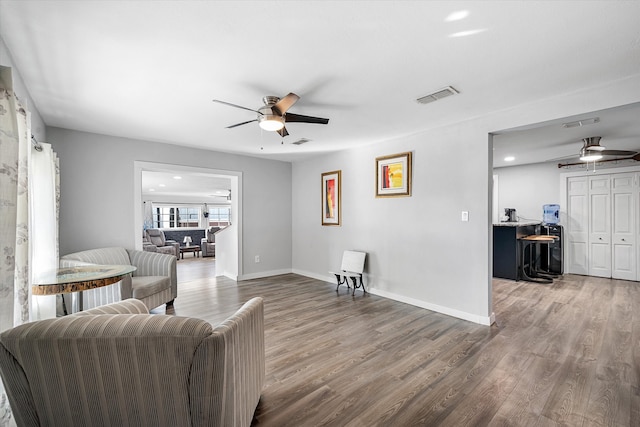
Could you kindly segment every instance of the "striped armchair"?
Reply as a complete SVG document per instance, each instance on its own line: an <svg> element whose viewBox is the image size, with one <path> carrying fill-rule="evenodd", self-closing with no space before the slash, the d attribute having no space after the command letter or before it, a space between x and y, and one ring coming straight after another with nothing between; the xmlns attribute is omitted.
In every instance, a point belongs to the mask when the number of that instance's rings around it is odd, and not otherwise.
<svg viewBox="0 0 640 427"><path fill-rule="evenodd" d="M0 373L18 426L220 426L239 427L250 426L259 400L265 378L264 311L262 298L253 298L221 324L214 326L200 319L164 315L150 315L145 305L137 300L131 299L68 316L38 321L21 325L0 334Z"/></svg>
<svg viewBox="0 0 640 427"><path fill-rule="evenodd" d="M60 267L70 267L89 264L112 265L132 265L138 267L134 273L121 281L119 292L115 295L107 294L108 290L102 288L84 292L85 307L92 307L124 299L133 298L140 299L150 310L163 304L171 305L177 296L177 286L176 257L172 255L128 249L117 247L88 250L66 255L60 258Z"/></svg>

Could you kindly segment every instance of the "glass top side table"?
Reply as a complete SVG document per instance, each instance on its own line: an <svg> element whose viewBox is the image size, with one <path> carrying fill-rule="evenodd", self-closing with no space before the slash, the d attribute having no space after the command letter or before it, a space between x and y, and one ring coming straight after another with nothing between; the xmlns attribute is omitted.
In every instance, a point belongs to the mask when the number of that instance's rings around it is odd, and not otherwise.
<svg viewBox="0 0 640 427"><path fill-rule="evenodd" d="M79 310L83 311L83 303L82 292L86 290L94 289L109 285L120 281L127 275L132 273L138 268L131 265L88 265L84 266L80 266L59 268L46 273L35 280L32 286L32 295L51 295L79 292Z"/></svg>

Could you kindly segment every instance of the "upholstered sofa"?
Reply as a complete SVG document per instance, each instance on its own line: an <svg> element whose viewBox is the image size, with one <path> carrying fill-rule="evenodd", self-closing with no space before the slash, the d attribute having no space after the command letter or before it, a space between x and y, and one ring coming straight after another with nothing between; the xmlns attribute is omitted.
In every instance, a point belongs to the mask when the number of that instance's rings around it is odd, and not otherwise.
<svg viewBox="0 0 640 427"><path fill-rule="evenodd" d="M149 251L158 252L173 255L179 258L180 254L180 244L176 241L166 239L164 232L159 229L145 229L146 241L143 237L143 249ZM151 249L151 245L155 246L155 250Z"/></svg>
<svg viewBox="0 0 640 427"><path fill-rule="evenodd" d="M120 283L120 295L122 299L134 298L142 301L149 310L163 304L171 305L177 296L177 288L176 257L172 255L128 249L120 247L110 247L83 251L62 256L60 262L60 267L70 267L89 264L112 265L132 265L138 268L129 276L125 277Z"/></svg>
<svg viewBox="0 0 640 427"><path fill-rule="evenodd" d="M201 249L203 257L215 257L215 233L222 229L219 227L211 227L206 230L206 237L201 239Z"/></svg>
<svg viewBox="0 0 640 427"><path fill-rule="evenodd" d="M148 313L146 306L138 300L132 299L67 316L23 324L0 334L0 372L14 416L18 426L201 426L250 427L261 393L265 376L264 311L262 298L253 298L222 323L215 326L199 319Z"/></svg>

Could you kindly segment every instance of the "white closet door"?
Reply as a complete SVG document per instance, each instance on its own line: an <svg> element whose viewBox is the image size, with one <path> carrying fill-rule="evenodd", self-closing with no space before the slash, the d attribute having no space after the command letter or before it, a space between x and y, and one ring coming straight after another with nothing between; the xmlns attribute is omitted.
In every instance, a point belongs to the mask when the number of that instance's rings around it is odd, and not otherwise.
<svg viewBox="0 0 640 427"><path fill-rule="evenodd" d="M611 237L612 251L612 277L618 279L633 280L637 280L636 263L635 202L636 185L635 184L635 174L631 173L615 174L611 175L612 219L612 233Z"/></svg>
<svg viewBox="0 0 640 427"><path fill-rule="evenodd" d="M589 188L589 275L601 277L611 277L611 225L610 184L610 176L606 175L602 176L588 177Z"/></svg>
<svg viewBox="0 0 640 427"><path fill-rule="evenodd" d="M565 270L569 273L585 275L589 274L588 251L588 190L586 177L573 177L568 179L567 186L568 203L567 210L567 214L568 220L565 229L566 237L565 242L569 245L568 250L569 257L565 262Z"/></svg>

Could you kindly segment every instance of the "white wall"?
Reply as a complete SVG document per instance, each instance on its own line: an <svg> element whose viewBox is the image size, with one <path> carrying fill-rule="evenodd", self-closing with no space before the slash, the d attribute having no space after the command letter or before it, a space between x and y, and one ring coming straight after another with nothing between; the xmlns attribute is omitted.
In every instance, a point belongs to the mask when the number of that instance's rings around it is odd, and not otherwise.
<svg viewBox="0 0 640 427"><path fill-rule="evenodd" d="M493 174L498 176L499 180L498 191L498 206L500 215L504 215L504 208L516 208L519 219L542 221L543 217L543 204L559 204L562 212L566 210L565 202L561 198L561 175L570 172L574 172L586 174L593 174L593 164L589 165L589 169L583 166L575 166L568 168L558 168L556 163L540 163L536 164L497 168L494 169ZM595 170L614 170L620 168L635 167L639 164L634 161L624 161L598 164Z"/></svg>
<svg viewBox="0 0 640 427"><path fill-rule="evenodd" d="M507 110L488 114L484 117L415 135L329 155L293 164L293 268L295 272L330 281L334 279L327 273L339 266L342 252L347 249L356 249L368 252L367 280L372 292L481 323L489 323L492 315L491 288L491 187L492 163L489 133L592 111L628 104L640 100L640 74L629 78ZM403 152L414 151L413 195L409 198L379 199L374 198L374 157ZM338 169L343 170L342 227L322 227L320 209L320 173ZM558 179L547 181L550 192L529 206L517 201L524 213L539 216L537 206L559 199ZM462 210L469 212L469 222L460 222ZM532 168L530 175L538 176L540 172Z"/></svg>
<svg viewBox="0 0 640 427"><path fill-rule="evenodd" d="M243 233L241 245L244 262L240 274L262 275L291 270L291 167L290 163L137 140L88 133L57 128L48 128L48 136L60 158L61 184L60 247L61 255L81 250L107 246L122 246L134 249L139 234L134 225L134 161L152 162L242 172L243 176ZM254 263L254 255L260 255L261 263Z"/></svg>
<svg viewBox="0 0 640 427"><path fill-rule="evenodd" d="M541 163L536 164L498 168L494 169L493 173L499 177L498 194L498 204L500 216L504 213L504 208L516 208L519 220L530 220L543 221L543 204L562 204L560 200L560 174L567 171L558 168L557 164Z"/></svg>

